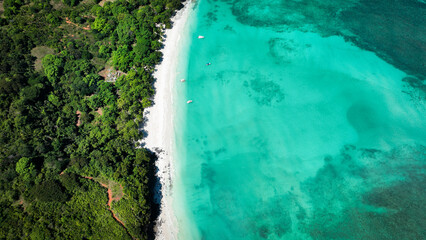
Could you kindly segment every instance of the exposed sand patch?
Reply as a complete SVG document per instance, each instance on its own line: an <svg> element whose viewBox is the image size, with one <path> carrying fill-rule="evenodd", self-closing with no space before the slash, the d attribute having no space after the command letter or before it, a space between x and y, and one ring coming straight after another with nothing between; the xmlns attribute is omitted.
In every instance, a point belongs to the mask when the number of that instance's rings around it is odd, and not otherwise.
<svg viewBox="0 0 426 240"><path fill-rule="evenodd" d="M2 1L0 1L0 14L1 16L4 11L4 2Z"/></svg>
<svg viewBox="0 0 426 240"><path fill-rule="evenodd" d="M103 109L102 108L98 108L95 112L99 114L101 117L103 114Z"/></svg>
<svg viewBox="0 0 426 240"><path fill-rule="evenodd" d="M116 0L101 0L103 1L99 2L99 4L102 8L106 2L113 2Z"/></svg>
<svg viewBox="0 0 426 240"><path fill-rule="evenodd" d="M76 112L77 117L77 121L76 125L78 128L81 124L81 113L78 109Z"/></svg>

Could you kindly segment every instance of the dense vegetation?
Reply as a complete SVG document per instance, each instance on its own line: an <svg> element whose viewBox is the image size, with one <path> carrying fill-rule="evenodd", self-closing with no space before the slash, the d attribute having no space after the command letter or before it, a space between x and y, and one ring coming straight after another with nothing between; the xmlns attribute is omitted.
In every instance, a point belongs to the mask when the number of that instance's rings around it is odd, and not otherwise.
<svg viewBox="0 0 426 240"><path fill-rule="evenodd" d="M154 156L145 149L138 147L138 140L142 138L139 128L143 121L143 109L151 104L153 73L154 66L161 60L161 40L163 27L171 27L170 17L182 6L181 0L124 0L96 2L92 0L5 0L0 7L0 203L0 239L149 239L153 220L149 183ZM125 226L114 218L107 205L107 190L98 183L84 177L92 177L115 183L123 187L124 197L112 203L112 209ZM107 81L97 73L106 67L125 72L111 81Z"/></svg>

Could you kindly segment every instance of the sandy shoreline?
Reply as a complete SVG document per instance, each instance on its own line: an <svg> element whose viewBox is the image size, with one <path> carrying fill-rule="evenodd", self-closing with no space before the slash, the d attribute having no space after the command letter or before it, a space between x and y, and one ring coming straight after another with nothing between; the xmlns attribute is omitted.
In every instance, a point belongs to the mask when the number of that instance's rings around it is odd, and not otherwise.
<svg viewBox="0 0 426 240"><path fill-rule="evenodd" d="M148 135L144 138L142 142L145 147L158 154L159 158L156 163L158 170L157 175L160 179L162 196L160 208L160 215L156 224L156 239L163 240L177 239L178 230L178 224L174 212L172 204L172 193L171 189L174 176L173 156L172 152L174 147L174 104L173 100L174 96L174 89L177 79L177 72L179 52L181 48L182 35L190 13L192 4L187 0L184 8L179 11L173 19L173 28L165 31L166 37L162 51L163 55L163 60L161 64L156 67L156 71L154 75L156 79L154 86L156 90L153 106L145 110L144 115L147 120L144 129Z"/></svg>

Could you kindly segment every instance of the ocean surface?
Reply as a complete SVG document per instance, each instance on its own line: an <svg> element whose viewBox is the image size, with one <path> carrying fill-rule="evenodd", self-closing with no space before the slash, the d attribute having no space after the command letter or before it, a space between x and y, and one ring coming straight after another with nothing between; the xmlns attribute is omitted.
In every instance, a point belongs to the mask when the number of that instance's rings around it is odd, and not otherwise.
<svg viewBox="0 0 426 240"><path fill-rule="evenodd" d="M425 5L423 1L403 0L321 0L198 0L194 6L195 10L188 27L187 46L182 46L181 67L176 80L176 178L173 186L175 210L180 228L179 240L197 239L213 240L223 239L424 239L426 235L426 117L426 86L424 80L425 32L416 32L425 28ZM185 77L186 83L178 82ZM206 38L198 39L199 34Z"/></svg>

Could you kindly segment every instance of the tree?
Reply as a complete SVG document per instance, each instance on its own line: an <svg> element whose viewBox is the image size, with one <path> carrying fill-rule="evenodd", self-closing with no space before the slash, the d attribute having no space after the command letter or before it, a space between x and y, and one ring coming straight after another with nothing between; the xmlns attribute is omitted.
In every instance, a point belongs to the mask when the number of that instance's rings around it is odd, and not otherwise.
<svg viewBox="0 0 426 240"><path fill-rule="evenodd" d="M16 164L16 171L20 176L23 180L24 182L28 182L32 181L35 177L36 173L35 166L31 163L29 158L25 157L22 157Z"/></svg>
<svg viewBox="0 0 426 240"><path fill-rule="evenodd" d="M129 71L133 64L132 63L134 57L134 53L129 51L129 48L126 46L119 46L116 52L115 50L112 55L113 61L114 66L118 68L120 70L125 72Z"/></svg>
<svg viewBox="0 0 426 240"><path fill-rule="evenodd" d="M74 7L72 6L77 6L79 4L80 0L63 0L63 2L69 6Z"/></svg>
<svg viewBox="0 0 426 240"><path fill-rule="evenodd" d="M125 14L123 18L119 23L116 29L117 34L120 42L122 44L128 45L133 43L134 41L136 30L137 32L136 20L133 16L129 14Z"/></svg>
<svg viewBox="0 0 426 240"><path fill-rule="evenodd" d="M68 196L65 191L60 184L53 180L47 180L42 183L42 184L34 186L32 190L33 195L39 200L43 202L50 202L54 201L58 202L62 202L67 200Z"/></svg>
<svg viewBox="0 0 426 240"><path fill-rule="evenodd" d="M62 69L63 65L62 59L54 55L48 54L43 58L42 62L44 70L44 72L46 75L49 81L53 84L57 83L59 79L58 79Z"/></svg>

